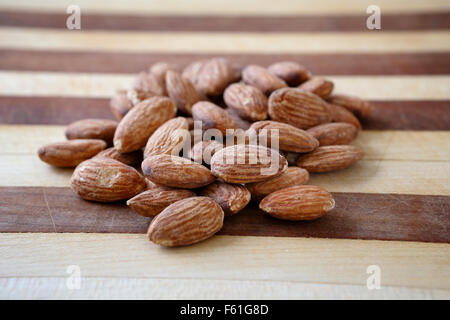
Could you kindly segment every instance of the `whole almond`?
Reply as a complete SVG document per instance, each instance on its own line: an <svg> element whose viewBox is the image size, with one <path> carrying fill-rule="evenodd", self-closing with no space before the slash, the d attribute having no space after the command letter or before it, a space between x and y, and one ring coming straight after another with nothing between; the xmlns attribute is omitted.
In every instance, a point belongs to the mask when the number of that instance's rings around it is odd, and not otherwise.
<svg viewBox="0 0 450 320"><path fill-rule="evenodd" d="M114 97L110 100L110 107L112 112L116 118L119 122L128 112L132 108L138 103L155 95L149 92L136 89L131 90L119 90Z"/></svg>
<svg viewBox="0 0 450 320"><path fill-rule="evenodd" d="M347 123L342 123L337 122L331 123L324 124L308 129L307 132L317 139L321 146L332 145L343 145L351 143L356 137L358 133L358 128L351 124Z"/></svg>
<svg viewBox="0 0 450 320"><path fill-rule="evenodd" d="M334 94L327 99L330 103L342 106L353 113L358 117L363 118L368 117L371 112L372 108L369 102L363 100L357 97L348 95L340 94Z"/></svg>
<svg viewBox="0 0 450 320"><path fill-rule="evenodd" d="M236 184L230 184L223 182L217 181L213 183L200 190L198 194L209 197L215 200L222 208L226 216L230 216L235 214L243 209L250 201L251 197L250 193L245 186Z"/></svg>
<svg viewBox="0 0 450 320"><path fill-rule="evenodd" d="M138 89L144 91L149 92L155 95L160 96L164 96L165 94L165 90L162 82L160 82L156 76L152 73L148 72L140 72L135 80L134 87L134 89Z"/></svg>
<svg viewBox="0 0 450 320"><path fill-rule="evenodd" d="M273 92L269 98L269 114L272 120L287 123L299 128L305 129L324 123L331 122L331 116L328 110L327 105L321 98L314 94L297 88L284 88Z"/></svg>
<svg viewBox="0 0 450 320"><path fill-rule="evenodd" d="M215 178L211 173L209 169L202 165L185 158L163 154L147 157L142 164L142 169L145 176L152 181L161 185L170 187L191 189L205 186L213 182Z"/></svg>
<svg viewBox="0 0 450 320"><path fill-rule="evenodd" d="M175 202L170 205L152 220L147 233L149 240L159 245L172 247L175 246L181 246L193 244L207 239L211 237L221 229L223 225L224 215L223 211L219 205L213 199L206 197L192 197Z"/></svg>
<svg viewBox="0 0 450 320"><path fill-rule="evenodd" d="M333 123L334 122L342 122L349 123L360 129L362 128L358 118L356 118L354 114L348 110L346 108L339 105L328 103L327 106L332 118Z"/></svg>
<svg viewBox="0 0 450 320"><path fill-rule="evenodd" d="M295 62L284 61L282 62L278 62L270 65L267 70L271 73L277 76L282 79L290 86L297 86L311 78L311 73L303 66Z"/></svg>
<svg viewBox="0 0 450 320"><path fill-rule="evenodd" d="M274 150L262 146L254 145L247 145L241 144L224 148L215 153L211 160L211 172L216 176L229 183L247 183L263 181L280 174L287 169L287 163L286 159Z"/></svg>
<svg viewBox="0 0 450 320"><path fill-rule="evenodd" d="M265 196L281 189L298 185L302 185L307 183L309 179L309 175L308 171L302 168L296 167L290 167L280 175L265 181L260 182L256 183L247 184L246 187L251 193L252 197L255 201L259 201Z"/></svg>
<svg viewBox="0 0 450 320"><path fill-rule="evenodd" d="M250 65L245 67L242 73L242 77L243 81L247 84L255 87L262 91L264 94L268 95L274 91L281 88L287 87L287 84L281 79L275 75L271 73L266 69L260 66L256 65Z"/></svg>
<svg viewBox="0 0 450 320"><path fill-rule="evenodd" d="M346 145L336 145L334 146L323 146L319 147L312 152L299 157L296 162L297 166L301 167L311 172L327 172L346 168L363 158L364 152L357 147Z"/></svg>
<svg viewBox="0 0 450 320"><path fill-rule="evenodd" d="M190 153L190 158L194 161L198 163L204 163L208 165L210 164L210 160L211 158L216 152L224 147L223 144L213 140L208 140L210 141L201 141L197 143L191 148Z"/></svg>
<svg viewBox="0 0 450 320"><path fill-rule="evenodd" d="M190 138L190 134L188 130L188 121L183 117L179 117L169 120L160 126L151 136L148 140L145 148L144 155L145 158L149 156L160 154L170 154L177 155L184 145Z"/></svg>
<svg viewBox="0 0 450 320"><path fill-rule="evenodd" d="M38 149L38 155L42 161L54 166L61 167L75 167L80 163L94 156L107 147L105 141L97 139L75 139L77 140L72 140L48 144L43 146Z"/></svg>
<svg viewBox="0 0 450 320"><path fill-rule="evenodd" d="M139 167L142 162L143 158L143 154L142 150L138 150L128 153L121 153L114 148L115 147L111 147L109 148L104 150L98 153L95 157L103 157L113 159L132 167Z"/></svg>
<svg viewBox="0 0 450 320"><path fill-rule="evenodd" d="M146 217L152 217L158 214L171 204L177 201L187 198L197 196L192 191L188 190L162 187L157 187L143 192L137 195L131 199L127 201L127 205L134 211L139 214Z"/></svg>
<svg viewBox="0 0 450 320"><path fill-rule="evenodd" d="M223 98L228 107L235 109L239 116L244 119L254 121L263 120L267 118L268 101L266 96L262 92L262 91L252 86L246 85L242 83L235 83L226 88Z"/></svg>
<svg viewBox="0 0 450 320"><path fill-rule="evenodd" d="M227 134L226 129L237 129L237 126L233 119L231 118L225 110L214 104L210 102L204 101L200 101L195 104L192 109L192 113L194 120L202 122L203 129L206 130L214 128L218 129L223 135Z"/></svg>
<svg viewBox="0 0 450 320"><path fill-rule="evenodd" d="M100 139L105 141L108 145L112 145L114 135L118 122L116 121L104 119L84 119L71 123L67 128L65 132L67 139Z"/></svg>
<svg viewBox="0 0 450 320"><path fill-rule="evenodd" d="M303 186L295 186L279 190L268 195L261 201L259 207L264 211L268 213L273 217L285 220L291 220L295 221L300 220L311 220L319 218L332 210L335 206L335 202L331 194L322 188L315 186L305 185Z"/></svg>
<svg viewBox="0 0 450 320"><path fill-rule="evenodd" d="M192 106L201 99L200 98L194 85L186 78L182 77L182 75L176 71L168 70L166 76L165 83L168 95L176 104L178 109L182 112L188 114L192 114Z"/></svg>
<svg viewBox="0 0 450 320"><path fill-rule="evenodd" d="M278 136L279 149L284 151L299 152L310 152L319 146L317 139L307 132L303 130L288 124L275 121L266 120L253 123L247 132L248 135L256 134L260 143L262 141L267 142L267 146L271 146L271 140L276 138L276 132Z"/></svg>
<svg viewBox="0 0 450 320"><path fill-rule="evenodd" d="M328 98L332 92L334 88L334 83L326 79L317 77L309 80L303 83L299 86L300 89L313 93L319 96L324 99Z"/></svg>
<svg viewBox="0 0 450 320"><path fill-rule="evenodd" d="M116 130L114 138L114 147L120 152L126 153L137 150L145 146L149 138L156 129L165 122L175 116L176 111L176 107L173 101L168 98L156 96L143 101L130 110L120 122Z"/></svg>
<svg viewBox="0 0 450 320"><path fill-rule="evenodd" d="M135 169L120 162L112 159L100 157L84 161L77 166L70 180L71 187L82 199L103 202L113 202L131 198L146 188L146 183L144 179Z"/></svg>

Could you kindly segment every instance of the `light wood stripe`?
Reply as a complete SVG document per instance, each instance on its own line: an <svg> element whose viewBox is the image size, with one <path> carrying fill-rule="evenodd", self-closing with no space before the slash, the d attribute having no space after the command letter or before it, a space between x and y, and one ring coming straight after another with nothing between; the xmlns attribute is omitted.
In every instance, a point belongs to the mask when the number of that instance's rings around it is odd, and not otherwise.
<svg viewBox="0 0 450 320"><path fill-rule="evenodd" d="M32 277L67 277L66 269L70 265L80 265L82 277L131 277L153 279L180 279L266 281L281 281L364 286L368 277L366 270L369 265L378 265L381 270L381 286L394 286L414 288L450 290L450 245L409 242L383 241L339 240L333 239L218 236L193 246L174 249L163 249L149 242L144 235L112 234L0 234L1 243L0 278ZM35 254L38 247L40 254ZM183 267L179 268L182 260Z"/></svg>
<svg viewBox="0 0 450 320"><path fill-rule="evenodd" d="M153 32L119 31L112 32L102 31L77 31L49 29L1 27L0 32L0 48L7 49L26 49L68 51L105 51L130 52L215 53L219 54L236 53L381 53L414 52L443 52L450 51L450 31L378 32L357 32L335 33L331 32L279 33L270 32L266 33L186 32Z"/></svg>
<svg viewBox="0 0 450 320"><path fill-rule="evenodd" d="M132 86L135 75L131 74L69 73L43 72L0 71L0 95L33 96L55 96L109 98L114 94L117 89L128 88ZM450 76L445 75L435 75L431 76L324 76L335 82L335 92L341 92L356 95L368 100L450 100Z"/></svg>
<svg viewBox="0 0 450 320"><path fill-rule="evenodd" d="M127 0L113 1L103 0L97 1L79 0L75 3L80 6L82 12L109 14L121 14L125 13L132 14L210 14L233 15L239 14L258 15L294 15L298 14L313 15L330 14L334 15L347 14L365 14L367 6L375 4L381 7L382 13L395 13L424 12L450 10L449 1L443 0L424 1L420 0L379 0L375 2L370 0L344 0L340 1L328 0L317 1L311 0L293 0L267 1L249 0L245 1L237 0L215 0L213 6L209 1L197 0L184 1L172 0L154 0L150 1L140 0ZM24 0L9 0L0 2L0 8L7 9L15 9L54 12L64 12L69 4L63 1L51 0L35 2Z"/></svg>

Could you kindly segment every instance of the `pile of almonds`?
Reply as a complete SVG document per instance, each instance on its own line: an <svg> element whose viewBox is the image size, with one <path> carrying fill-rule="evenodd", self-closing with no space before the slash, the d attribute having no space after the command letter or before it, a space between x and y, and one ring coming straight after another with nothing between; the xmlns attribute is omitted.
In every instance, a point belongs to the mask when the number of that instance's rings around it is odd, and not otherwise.
<svg viewBox="0 0 450 320"><path fill-rule="evenodd" d="M66 131L67 141L49 144L40 148L38 154L41 160L58 167L75 167L70 183L73 190L83 199L100 202L113 202L127 200L127 205L138 214L153 218L147 233L149 240L163 246L178 246L196 243L212 236L222 228L224 218L238 213L251 201L258 202L260 209L276 218L288 220L309 220L318 218L331 211L335 205L332 195L321 187L307 185L309 174L333 171L348 167L364 157L362 150L349 145L361 129L359 118L366 117L372 108L368 103L356 97L333 93L334 83L326 79L312 76L308 70L294 62L277 62L266 68L256 65L239 68L225 58L214 58L194 62L182 70L177 64L157 63L137 77L133 89L118 91L111 101L111 111L118 120L92 119L80 120L69 125Z"/></svg>

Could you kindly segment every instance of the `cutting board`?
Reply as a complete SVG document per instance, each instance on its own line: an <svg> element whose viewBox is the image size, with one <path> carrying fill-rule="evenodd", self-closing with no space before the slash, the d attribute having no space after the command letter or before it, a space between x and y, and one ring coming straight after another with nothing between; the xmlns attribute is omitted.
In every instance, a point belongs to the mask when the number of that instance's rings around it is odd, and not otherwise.
<svg viewBox="0 0 450 320"><path fill-rule="evenodd" d="M81 30L68 30L66 7L63 2L36 2L14 0L0 3L0 298L76 298L223 299L374 298L450 298L450 7L448 2L378 1L382 11L381 30L367 30L366 1L340 1L338 6L331 0L317 2L285 0L260 5L234 0L210 2L125 1L109 6L106 2L78 1L81 11ZM241 66L252 63L266 66L277 61L289 60L304 64L314 75L327 77L335 83L335 92L354 94L371 101L375 109L363 123L364 129L353 144L365 150L366 158L350 168L330 173L312 175L309 183L321 186L333 193L337 205L332 213L316 221L294 223L273 219L252 205L237 215L226 219L224 227L213 239L185 248L165 249L148 242L145 235L150 219L135 214L124 204L98 204L82 200L68 188L72 170L52 168L39 160L35 152L41 145L64 139L64 127L73 121L86 118L113 118L107 103L115 90L130 87L134 74L159 61L173 62L184 66L192 61L218 55L225 56ZM81 281L78 289L67 284L79 274Z"/></svg>

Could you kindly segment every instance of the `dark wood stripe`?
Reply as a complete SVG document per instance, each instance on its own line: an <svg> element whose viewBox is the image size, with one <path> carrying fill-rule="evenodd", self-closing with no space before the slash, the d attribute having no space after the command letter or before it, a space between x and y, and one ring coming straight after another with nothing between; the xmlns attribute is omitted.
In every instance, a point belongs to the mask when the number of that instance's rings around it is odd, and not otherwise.
<svg viewBox="0 0 450 320"><path fill-rule="evenodd" d="M223 235L301 237L366 239L436 242L450 243L450 196L393 195L387 194L333 193L337 206L332 213L318 220L309 222L290 222L274 219L252 205L237 215L226 219L224 227L219 233ZM0 192L0 232L52 232L145 233L151 219L138 216L122 203L114 204L99 204L82 200L68 188L14 187L1 187Z"/></svg>
<svg viewBox="0 0 450 320"><path fill-rule="evenodd" d="M87 118L104 118L113 119L109 106L109 99L54 97L26 97L0 96L0 124L67 124L74 121ZM364 129L383 130L450 130L450 101L373 101L374 109L372 114L363 123Z"/></svg>
<svg viewBox="0 0 450 320"><path fill-rule="evenodd" d="M366 21L369 15L317 16L247 16L243 15L235 16L217 16L195 15L189 16L151 15L147 16L129 15L111 15L81 14L81 30L130 30L163 31L188 31L229 32L307 32L330 31L335 32L358 31L369 31L366 26ZM382 30L388 31L409 30L437 30L450 28L450 12L435 12L433 13L394 14L383 14L381 21ZM0 15L0 25L6 26L50 28L65 29L69 14L61 13L49 13L1 10Z"/></svg>
<svg viewBox="0 0 450 320"><path fill-rule="evenodd" d="M266 66L277 61L282 61L286 60L299 62L317 75L393 75L450 74L450 53L403 53L381 54L331 54L232 54L224 55L240 66L254 63ZM135 73L146 69L155 62L165 61L179 64L184 66L193 61L214 56L210 54L136 53L96 52L66 52L2 49L0 53L0 69L7 70L78 72L120 73Z"/></svg>

